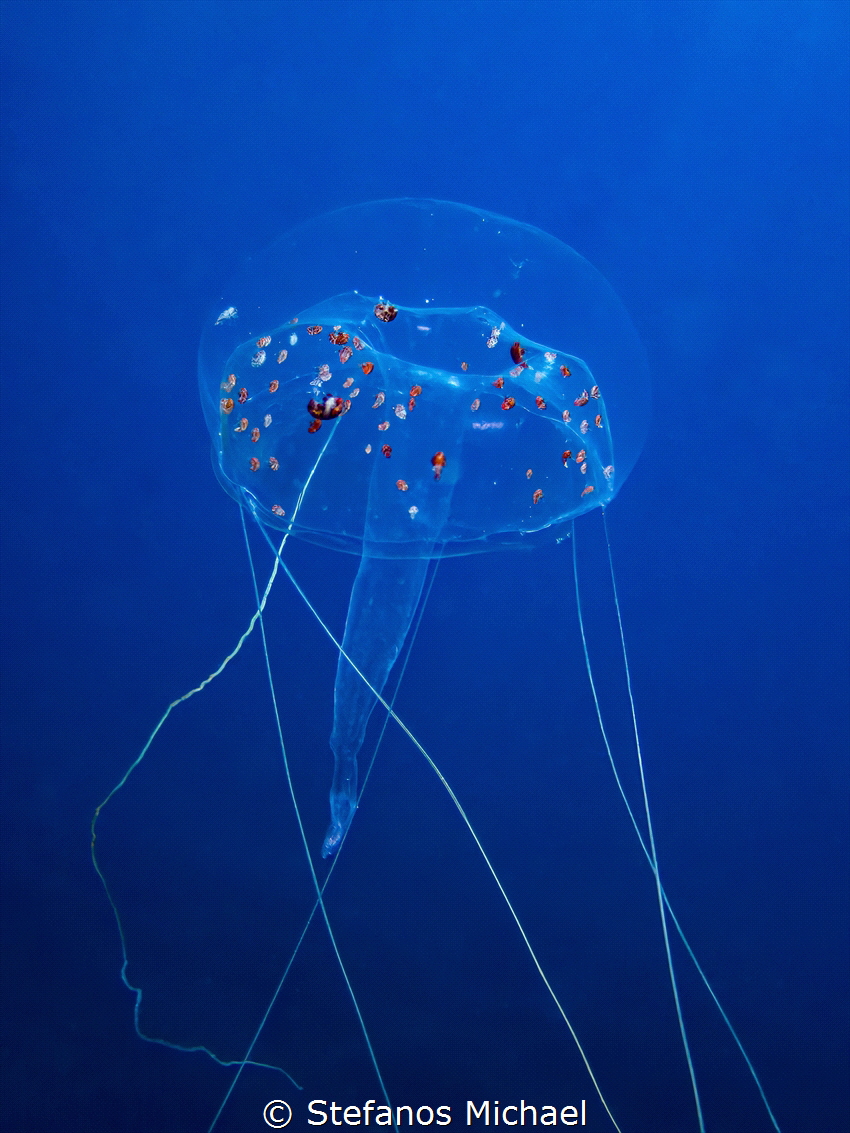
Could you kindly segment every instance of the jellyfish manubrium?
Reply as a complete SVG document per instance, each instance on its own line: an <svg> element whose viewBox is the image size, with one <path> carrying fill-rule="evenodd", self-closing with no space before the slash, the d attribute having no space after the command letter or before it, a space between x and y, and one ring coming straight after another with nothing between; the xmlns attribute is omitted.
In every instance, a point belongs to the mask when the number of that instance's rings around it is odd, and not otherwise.
<svg viewBox="0 0 850 1133"><path fill-rule="evenodd" d="M458 204L404 199L352 207L311 222L289 234L258 258L228 292L229 307L211 318L201 345L201 390L219 480L261 525L360 556L360 567L353 588L335 683L331 815L322 855L333 856L348 830L357 806L359 753L369 718L409 632L430 560L496 549L527 548L561 537L566 523L613 498L638 456L648 418L648 388L642 350L624 310L605 280L575 251L537 229Z"/></svg>

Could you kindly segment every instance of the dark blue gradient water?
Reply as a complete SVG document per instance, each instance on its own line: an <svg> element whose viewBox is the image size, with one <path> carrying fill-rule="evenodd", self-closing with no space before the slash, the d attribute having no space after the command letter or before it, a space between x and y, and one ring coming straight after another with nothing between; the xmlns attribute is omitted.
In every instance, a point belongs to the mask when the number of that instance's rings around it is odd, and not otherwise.
<svg viewBox="0 0 850 1133"><path fill-rule="evenodd" d="M197 387L197 342L224 282L283 231L332 209L377 198L419 196L460 201L540 227L576 249L612 283L649 354L655 404L643 455L607 512L664 883L676 913L758 1071L783 1133L830 1133L846 1126L847 694L847 6L843 3L224 3L7 2L3 7L3 926L4 1130L17 1133L207 1130L231 1079L215 1062L137 1038L115 919L89 857L90 817L139 753L167 705L207 676L233 647L256 609L238 510L215 479ZM581 651L568 543L524 555L508 551L441 562L398 695L397 709L460 797L579 1035L619 1124L630 1133L681 1133L698 1128L665 968L653 881L618 794L598 730ZM572 1042L458 813L415 747L391 725L328 890L328 912L393 1104L452 1108L453 1126L466 1125L465 1101L587 1107L587 1129L609 1129ZM178 708L98 824L98 855L121 915L145 1033L240 1059L311 910L311 884L286 785L258 634L210 688ZM288 1098L305 1133L310 1099L361 1107L381 1091L326 931L312 925L254 1054L296 1078L301 1092L274 1070L246 1069L216 1128L261 1131L266 1101ZM326 828L336 651L285 578L276 580L265 621L284 735L310 845L317 852ZM707 1127L713 1133L761 1133L772 1125L708 995L673 943ZM575 521L585 625L602 704L631 798L640 793L599 512ZM291 569L336 636L342 635L356 559L294 540L287 548ZM253 542L261 587L272 555Z"/></svg>

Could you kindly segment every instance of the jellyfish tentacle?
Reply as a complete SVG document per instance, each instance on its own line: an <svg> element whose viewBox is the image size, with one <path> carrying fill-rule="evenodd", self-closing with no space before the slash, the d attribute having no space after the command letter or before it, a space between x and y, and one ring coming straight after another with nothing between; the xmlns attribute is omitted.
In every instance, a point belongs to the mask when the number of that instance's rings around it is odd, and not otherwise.
<svg viewBox="0 0 850 1133"><path fill-rule="evenodd" d="M336 853L350 825L357 806L358 788L357 758L363 743L369 718L377 702L375 693L382 693L388 677L406 638L423 588L430 558L429 549L416 559L392 560L371 555L366 548L362 557L351 595L343 642L343 653L339 656L334 695L334 724L330 742L336 763L330 795L331 821L322 848L322 856L327 859Z"/></svg>

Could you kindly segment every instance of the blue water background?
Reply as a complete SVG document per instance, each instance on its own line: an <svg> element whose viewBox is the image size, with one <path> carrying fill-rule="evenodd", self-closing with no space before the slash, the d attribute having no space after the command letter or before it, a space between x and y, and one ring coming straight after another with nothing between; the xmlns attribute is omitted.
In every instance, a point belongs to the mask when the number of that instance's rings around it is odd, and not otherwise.
<svg viewBox="0 0 850 1133"><path fill-rule="evenodd" d="M242 261L292 224L348 203L411 194L458 200L536 224L574 246L608 277L634 318L654 374L655 416L643 457L608 514L662 867L673 905L750 1054L785 1133L833 1133L847 1126L847 5L843 3L206 2L54 3L3 3L3 949L3 1129L11 1133L206 1130L231 1076L200 1054L181 1054L136 1038L115 922L88 855L90 815L138 753L166 705L213 669L243 631L254 602L237 509L214 479L195 381L200 327ZM577 1028L624 1131L682 1133L697 1128L664 969L651 876L621 807L599 738L579 644L568 544L534 555L475 555L440 567L397 704L463 799ZM461 1106L465 1098L566 1105L586 1096L593 1130L610 1128L475 848L422 757L391 726L329 894L329 907L391 1097L400 1104ZM131 782L103 814L98 847L123 915L148 1033L240 1057L310 902L256 640L218 683L175 716ZM273 1071L246 1071L218 1128L260 1131L265 1101L288 1097L304 1131L307 1098L355 1104L381 1096L325 933L312 929L257 1053L298 1078L302 1093ZM282 579L271 604L269 628L286 738L314 852L326 826L334 651ZM682 992L711 1133L760 1133L770 1122L705 993L683 962ZM599 513L582 519L576 532L593 657L631 794L637 789ZM341 630L355 560L293 545L291 562L337 633Z"/></svg>

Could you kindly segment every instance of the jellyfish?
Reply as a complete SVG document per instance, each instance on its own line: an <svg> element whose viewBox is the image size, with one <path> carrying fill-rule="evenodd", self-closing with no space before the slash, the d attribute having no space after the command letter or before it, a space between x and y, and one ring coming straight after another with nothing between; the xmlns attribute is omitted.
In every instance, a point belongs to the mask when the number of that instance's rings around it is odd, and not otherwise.
<svg viewBox="0 0 850 1133"><path fill-rule="evenodd" d="M610 1104L542 959L525 931L523 918L450 784L396 708L390 678L402 669L435 572L487 556L500 583L489 596L493 620L513 601L517 561L546 563L557 548L575 553L574 525L591 512L602 514L623 486L643 447L650 411L646 360L630 320L609 284L586 260L557 239L529 225L462 205L406 198L346 208L295 228L252 261L220 297L203 333L199 361L200 389L216 477L239 508L247 532L254 531L289 578L336 651L333 689L305 673L308 706L332 704L326 749L314 758L330 789L326 824L303 834L316 899L291 956L242 1056L224 1060L239 1076L248 1065L282 1068L283 1055L260 1059L256 1047L314 913L320 909L379 1082L375 1097L341 1097L349 1124L441 1124L447 1110L455 1124L471 1124L458 1086L444 1109L438 1080L430 1097L404 1097L405 1083L385 1082L381 1067L406 1033L403 1028L377 1052L335 938L324 895L328 877L371 821L362 807L367 731L376 712L396 724L435 770L474 841L523 941L533 980L541 983L580 1053L564 1096L536 1096L539 1120L607 1129L635 1127ZM343 633L336 632L289 566L290 540L327 549L353 566ZM474 1055L465 1086L477 1123L509 1123L528 1083L513 1082L515 1097L486 1097L477 1090ZM136 768L173 708L210 685L256 626L261 627L270 585L256 587L256 613L237 647L210 677L171 705L131 770ZM541 835L552 865L575 804L555 793L549 812L556 822ZM526 716L566 714L546 669ZM668 936L672 930L654 849L635 821ZM322 1018L319 1030L326 1059L343 1047L337 1007ZM128 976L127 931L111 894L124 952L123 978L136 994L136 1028L141 1037L142 991ZM556 610L571 590L572 576L540 590L538 601ZM704 1129L691 1058L681 1025L694 1096L687 1098L689 1124ZM332 1089L322 1086L326 1100L299 1115L313 1124L326 1122ZM469 762L484 779L494 774L490 752L470 751ZM543 1039L522 1066L558 1058ZM531 749L511 754L522 771L536 775ZM283 716L273 700L285 760L283 734L298 722ZM454 597L459 609L478 599L462 586ZM509 708L517 695L515 681L506 681L502 697ZM380 850L387 859L409 848L395 841ZM156 1038L180 1049L212 1049ZM487 1021L498 1013L498 1001L487 1004ZM233 1079L210 1128L232 1095ZM264 646L273 699L275 695L268 649ZM582 760L582 742L568 757ZM686 1126L680 1110L670 1120Z"/></svg>

